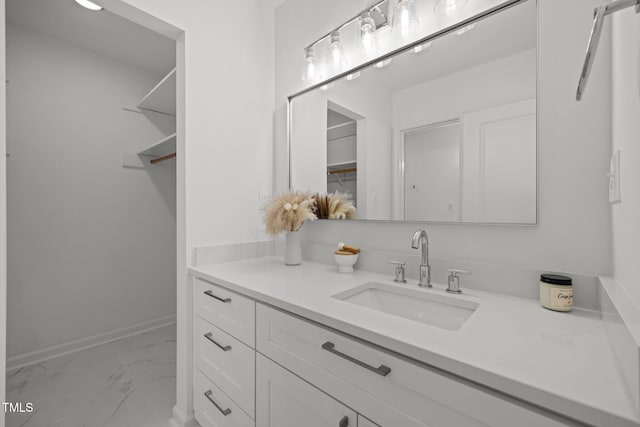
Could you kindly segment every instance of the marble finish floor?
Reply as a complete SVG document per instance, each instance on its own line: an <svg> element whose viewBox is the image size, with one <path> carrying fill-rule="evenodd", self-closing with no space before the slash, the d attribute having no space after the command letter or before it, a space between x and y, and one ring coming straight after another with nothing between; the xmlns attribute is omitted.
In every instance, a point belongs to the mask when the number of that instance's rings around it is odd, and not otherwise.
<svg viewBox="0 0 640 427"><path fill-rule="evenodd" d="M175 404L176 386L176 333L174 324L168 326L19 369L7 373L7 402L32 402L35 410L30 413L6 413L6 427L167 427Z"/></svg>

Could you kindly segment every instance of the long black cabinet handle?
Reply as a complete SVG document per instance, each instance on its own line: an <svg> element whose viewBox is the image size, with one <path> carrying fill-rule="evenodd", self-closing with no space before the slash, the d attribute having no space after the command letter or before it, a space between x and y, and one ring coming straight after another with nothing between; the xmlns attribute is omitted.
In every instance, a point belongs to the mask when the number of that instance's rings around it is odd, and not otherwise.
<svg viewBox="0 0 640 427"><path fill-rule="evenodd" d="M223 346L213 339L213 337L212 333L209 332L204 335L205 338L214 344L222 350L226 352L227 351L231 350L233 348L229 345Z"/></svg>
<svg viewBox="0 0 640 427"><path fill-rule="evenodd" d="M344 416L339 422L339 423L338 427L348 427L349 423L349 420L347 416Z"/></svg>
<svg viewBox="0 0 640 427"><path fill-rule="evenodd" d="M384 365L381 365L377 368L363 362L341 352L335 349L335 344L329 341L322 344L322 349L330 352L355 364L382 376L387 376L391 372L391 368Z"/></svg>
<svg viewBox="0 0 640 427"><path fill-rule="evenodd" d="M204 393L204 394L207 399L225 416L228 416L232 412L230 408L224 409L217 403L216 403L212 397L212 392L213 391L209 390Z"/></svg>
<svg viewBox="0 0 640 427"><path fill-rule="evenodd" d="M224 303L228 303L232 301L231 300L230 298L222 298L217 296L212 293L212 291L205 291L204 294L215 299Z"/></svg>

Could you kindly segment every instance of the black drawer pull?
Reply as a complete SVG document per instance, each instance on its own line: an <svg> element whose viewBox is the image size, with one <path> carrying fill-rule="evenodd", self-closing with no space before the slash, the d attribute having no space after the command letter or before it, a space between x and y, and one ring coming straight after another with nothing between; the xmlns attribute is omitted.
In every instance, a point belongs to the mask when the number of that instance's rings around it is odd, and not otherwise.
<svg viewBox="0 0 640 427"><path fill-rule="evenodd" d="M347 416L344 416L339 422L339 423L338 427L348 427L349 423L349 420Z"/></svg>
<svg viewBox="0 0 640 427"><path fill-rule="evenodd" d="M212 397L212 392L213 391L209 390L204 393L204 394L207 399L225 416L228 416L232 412L230 408L224 409L215 402Z"/></svg>
<svg viewBox="0 0 640 427"><path fill-rule="evenodd" d="M388 375L392 371L388 366L382 365L376 368L352 357L341 352L335 349L335 344L327 340L322 346L323 349L328 351L336 355L360 366L375 373L384 377Z"/></svg>
<svg viewBox="0 0 640 427"><path fill-rule="evenodd" d="M223 346L213 339L212 333L209 332L204 335L205 338L214 344L222 350L226 352L227 351L231 350L233 348L229 345Z"/></svg>
<svg viewBox="0 0 640 427"><path fill-rule="evenodd" d="M228 303L232 301L231 300L230 298L224 298L224 299L213 294L212 291L205 291L204 294L215 299L224 303Z"/></svg>

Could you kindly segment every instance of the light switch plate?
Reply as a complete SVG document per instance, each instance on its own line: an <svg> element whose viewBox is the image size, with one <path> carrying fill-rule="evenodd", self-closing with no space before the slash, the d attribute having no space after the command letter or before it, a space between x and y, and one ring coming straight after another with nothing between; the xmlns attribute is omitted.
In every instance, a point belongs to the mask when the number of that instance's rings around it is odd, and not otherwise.
<svg viewBox="0 0 640 427"><path fill-rule="evenodd" d="M607 175L609 180L609 203L617 203L621 202L620 181L620 150L616 150L613 155L610 162L610 169Z"/></svg>
<svg viewBox="0 0 640 427"><path fill-rule="evenodd" d="M264 209L269 200L270 194L269 196L269 191L265 190L261 190L259 193L259 209Z"/></svg>

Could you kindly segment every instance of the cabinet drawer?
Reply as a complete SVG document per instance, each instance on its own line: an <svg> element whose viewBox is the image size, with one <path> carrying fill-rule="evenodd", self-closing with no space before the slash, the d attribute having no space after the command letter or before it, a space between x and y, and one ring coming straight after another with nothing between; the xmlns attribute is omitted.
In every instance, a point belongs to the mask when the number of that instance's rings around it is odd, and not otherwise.
<svg viewBox="0 0 640 427"><path fill-rule="evenodd" d="M518 425L535 427L568 425L546 416L531 407L518 404L488 390L460 380L454 377L398 357L394 354L277 310L258 304L257 309L257 350L269 357L354 409L382 427L415 427L419 426L440 427L474 427L479 426L512 427L516 419Z"/></svg>
<svg viewBox="0 0 640 427"><path fill-rule="evenodd" d="M202 427L254 427L254 421L245 413L203 374L195 369L194 382L194 403L195 417Z"/></svg>
<svg viewBox="0 0 640 427"><path fill-rule="evenodd" d="M222 390L252 418L254 417L255 403L255 351L198 316L196 316L194 323L194 347L195 365Z"/></svg>
<svg viewBox="0 0 640 427"><path fill-rule="evenodd" d="M255 348L255 302L248 298L198 278L194 278L194 307L195 313L229 334L253 348Z"/></svg>
<svg viewBox="0 0 640 427"><path fill-rule="evenodd" d="M278 365L258 353L257 358L257 377L258 397L256 427L357 427L357 414L352 410Z"/></svg>

